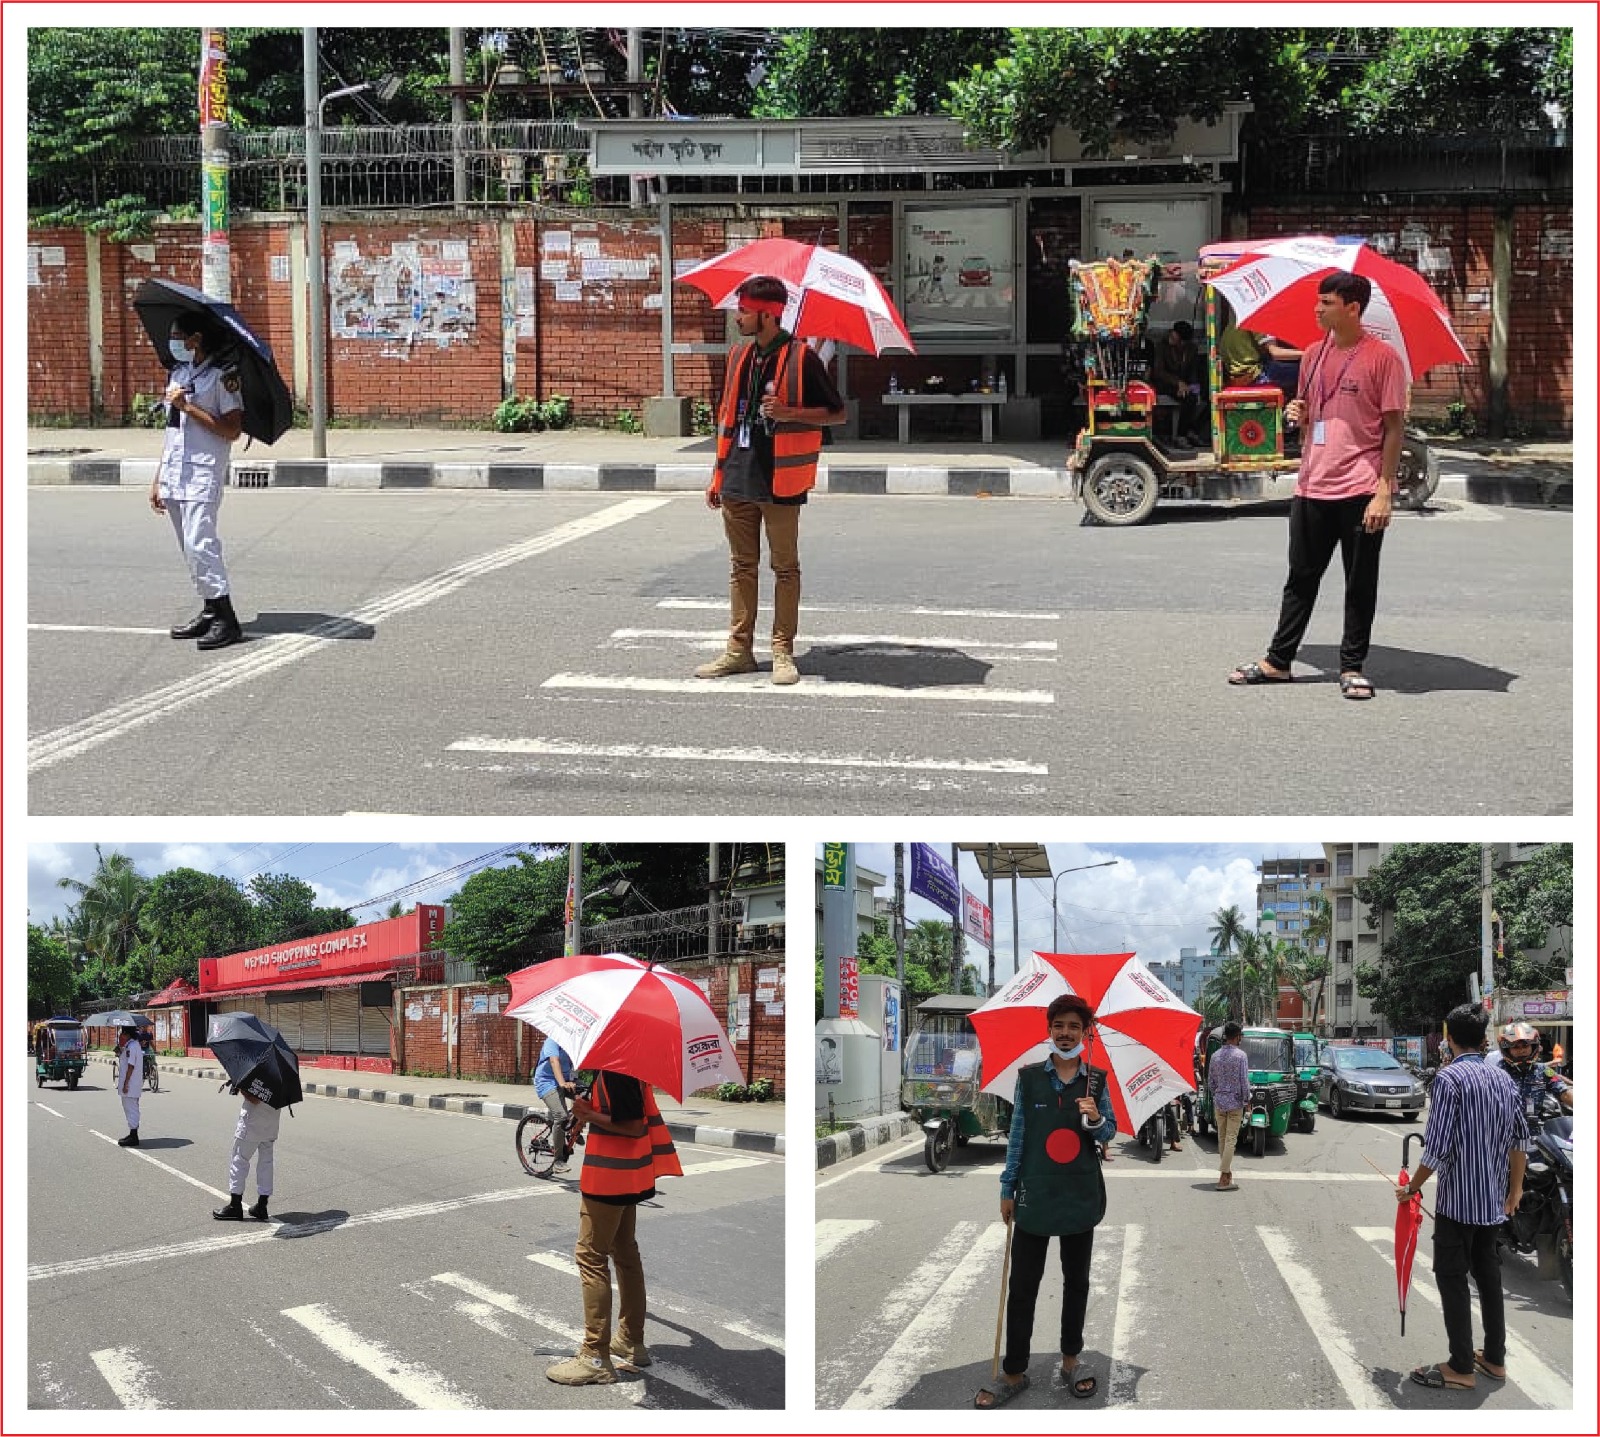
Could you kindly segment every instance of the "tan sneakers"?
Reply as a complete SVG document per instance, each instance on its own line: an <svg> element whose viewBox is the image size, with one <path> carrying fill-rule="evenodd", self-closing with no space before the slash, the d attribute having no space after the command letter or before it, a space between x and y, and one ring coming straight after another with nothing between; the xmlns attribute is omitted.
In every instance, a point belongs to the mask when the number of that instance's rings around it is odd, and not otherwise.
<svg viewBox="0 0 1600 1437"><path fill-rule="evenodd" d="M695 677L705 679L714 679L756 671L758 666L753 654L747 650L729 649L716 659L695 669Z"/></svg>
<svg viewBox="0 0 1600 1437"><path fill-rule="evenodd" d="M771 682L776 685L793 685L799 681L800 675L790 652L775 650L773 654L771 677Z"/></svg>

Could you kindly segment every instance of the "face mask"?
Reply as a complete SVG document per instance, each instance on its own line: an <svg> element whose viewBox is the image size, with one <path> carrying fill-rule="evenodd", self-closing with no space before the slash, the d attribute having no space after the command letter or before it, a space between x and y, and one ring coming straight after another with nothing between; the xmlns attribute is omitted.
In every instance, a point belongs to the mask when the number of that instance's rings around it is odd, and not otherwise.
<svg viewBox="0 0 1600 1437"><path fill-rule="evenodd" d="M193 350L177 339L169 339L169 349L172 355L178 362L185 363L192 362L195 356Z"/></svg>
<svg viewBox="0 0 1600 1437"><path fill-rule="evenodd" d="M1084 1049L1084 1044L1080 1041L1069 1047L1064 1047L1058 1042L1054 1042L1053 1046L1056 1054L1063 1059L1069 1061L1080 1056Z"/></svg>

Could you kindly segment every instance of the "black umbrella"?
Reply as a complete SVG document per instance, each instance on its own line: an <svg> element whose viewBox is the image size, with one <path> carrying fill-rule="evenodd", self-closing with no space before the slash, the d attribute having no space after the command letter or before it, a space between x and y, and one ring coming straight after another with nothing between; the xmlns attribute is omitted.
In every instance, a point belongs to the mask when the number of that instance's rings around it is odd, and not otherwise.
<svg viewBox="0 0 1600 1437"><path fill-rule="evenodd" d="M293 406L289 391L278 372L271 347L251 331L234 307L183 284L151 277L141 283L132 301L163 365L170 369L175 362L168 347L172 320L184 315L207 316L226 339L213 358L225 367L235 367L239 375L243 415L243 432L270 445L293 425Z"/></svg>
<svg viewBox="0 0 1600 1437"><path fill-rule="evenodd" d="M91 1020L92 1025L119 1028L149 1029L152 1025L150 1019L144 1015L135 1015L123 1010L115 1010L93 1016Z"/></svg>
<svg viewBox="0 0 1600 1437"><path fill-rule="evenodd" d="M298 1057L278 1031L247 1011L212 1015L207 1034L207 1044L223 1067L235 1090L279 1108L301 1101L303 1096L298 1070Z"/></svg>

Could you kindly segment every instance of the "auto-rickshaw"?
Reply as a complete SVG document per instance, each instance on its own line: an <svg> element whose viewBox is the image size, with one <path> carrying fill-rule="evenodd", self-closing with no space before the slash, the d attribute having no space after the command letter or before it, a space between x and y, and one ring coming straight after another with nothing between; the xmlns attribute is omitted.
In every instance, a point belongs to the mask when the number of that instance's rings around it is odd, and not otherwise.
<svg viewBox="0 0 1600 1437"><path fill-rule="evenodd" d="M47 1081L64 1082L69 1089L76 1089L87 1065L85 1032L82 1024L71 1018L58 1017L43 1021L36 1026L34 1038L37 1086L42 1088Z"/></svg>
<svg viewBox="0 0 1600 1437"><path fill-rule="evenodd" d="M924 1158L931 1172L943 1171L955 1146L966 1146L974 1137L1007 1137L1010 1128L1012 1103L980 1091L981 1057L978 1038L968 1016L986 1000L970 995L944 994L926 999L916 1010L916 1027L906 1042L902 1063L901 1104L921 1126L925 1135Z"/></svg>
<svg viewBox="0 0 1600 1437"><path fill-rule="evenodd" d="M1315 1035L1308 1033L1294 1033L1293 1038L1297 1079L1296 1127L1298 1131L1309 1133L1314 1131L1318 1103L1319 1069L1319 1045Z"/></svg>
<svg viewBox="0 0 1600 1437"><path fill-rule="evenodd" d="M1269 1137L1284 1138L1296 1113L1299 1096L1293 1039L1289 1033L1277 1028L1244 1027L1241 1043L1249 1065L1250 1101L1242 1122L1238 1144L1241 1149L1248 1142L1255 1157L1264 1157ZM1202 1083L1195 1125L1202 1136L1215 1125L1214 1103L1208 1085ZM1206 1067L1225 1041L1221 1024L1206 1033Z"/></svg>
<svg viewBox="0 0 1600 1437"><path fill-rule="evenodd" d="M1073 335L1084 348L1086 422L1066 460L1073 490L1093 518L1106 525L1128 526L1147 521L1160 499L1225 506L1292 497L1299 464L1298 455L1285 451L1284 392L1272 386L1227 387L1223 381L1220 340L1230 318L1227 302L1206 282L1252 249L1248 240L1202 247L1196 272L1201 282L1211 430L1209 449L1194 450L1162 430L1163 407L1144 371L1145 313L1162 277L1169 269L1158 256L1077 266L1072 275L1078 312ZM1396 505L1421 510L1439 486L1438 460L1421 432L1407 427L1397 474Z"/></svg>

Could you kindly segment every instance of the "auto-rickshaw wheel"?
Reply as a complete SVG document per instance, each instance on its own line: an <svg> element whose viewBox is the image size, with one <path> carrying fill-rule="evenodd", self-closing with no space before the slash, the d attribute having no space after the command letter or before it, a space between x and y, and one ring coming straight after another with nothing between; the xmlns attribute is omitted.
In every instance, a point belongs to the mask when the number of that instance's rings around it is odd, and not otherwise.
<svg viewBox="0 0 1600 1437"><path fill-rule="evenodd" d="M46 1080L45 1076L43 1072L36 1073L37 1085L41 1090Z"/></svg>
<svg viewBox="0 0 1600 1437"><path fill-rule="evenodd" d="M1315 1113L1306 1113L1301 1115L1300 1126L1300 1131L1309 1134L1315 1131Z"/></svg>
<svg viewBox="0 0 1600 1437"><path fill-rule="evenodd" d="M1257 1158L1264 1157L1267 1145L1268 1129L1264 1126L1253 1129L1253 1155Z"/></svg>
<svg viewBox="0 0 1600 1437"><path fill-rule="evenodd" d="M1423 510L1439 486L1439 469L1437 457L1426 443L1407 435L1403 442L1398 464L1396 478L1398 502L1404 507L1416 511Z"/></svg>
<svg viewBox="0 0 1600 1437"><path fill-rule="evenodd" d="M69 1090L75 1090L78 1085L79 1078L79 1074L70 1071L66 1076L66 1082Z"/></svg>
<svg viewBox="0 0 1600 1437"><path fill-rule="evenodd" d="M1195 1112L1194 1125L1197 1135L1202 1138L1207 1137L1209 1130L1209 1124L1206 1118L1202 1107L1197 1104Z"/></svg>
<svg viewBox="0 0 1600 1437"><path fill-rule="evenodd" d="M1129 526L1138 524L1149 518L1159 500L1159 482L1154 467L1131 453L1115 450L1100 455L1091 462L1086 472L1081 491L1085 507L1096 520L1109 526Z"/></svg>
<svg viewBox="0 0 1600 1437"><path fill-rule="evenodd" d="M943 1171L947 1165L954 1145L952 1124L946 1120L938 1129L928 1135L925 1141L925 1161L930 1170L936 1173Z"/></svg>

